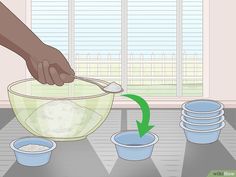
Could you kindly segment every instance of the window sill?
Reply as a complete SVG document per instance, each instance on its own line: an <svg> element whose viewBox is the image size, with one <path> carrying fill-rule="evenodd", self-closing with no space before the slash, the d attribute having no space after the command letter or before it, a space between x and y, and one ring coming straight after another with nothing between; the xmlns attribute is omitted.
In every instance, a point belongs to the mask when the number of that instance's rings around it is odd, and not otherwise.
<svg viewBox="0 0 236 177"><path fill-rule="evenodd" d="M196 98L180 98L182 99L178 98L173 99L173 98L171 99L160 99L157 101L158 100L147 99L149 104L150 108L157 109L159 108L164 109L172 109L181 108L181 106L184 102L195 99ZM116 100L115 98L113 105L113 109L126 109L124 108L131 109L135 109L139 108L137 104L135 102L125 99L127 100L117 98ZM223 103L225 108L236 108L236 100L218 100ZM5 100L4 101L0 101L0 109L3 108L11 108L9 101Z"/></svg>

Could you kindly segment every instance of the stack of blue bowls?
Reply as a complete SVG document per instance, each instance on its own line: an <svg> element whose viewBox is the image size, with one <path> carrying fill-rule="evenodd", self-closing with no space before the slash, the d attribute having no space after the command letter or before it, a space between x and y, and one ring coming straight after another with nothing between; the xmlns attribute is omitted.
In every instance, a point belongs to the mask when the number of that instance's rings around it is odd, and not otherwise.
<svg viewBox="0 0 236 177"><path fill-rule="evenodd" d="M183 129L187 140L194 143L201 144L207 144L212 143L218 140L220 135L221 129L225 126L223 104L217 101L211 100L194 100L184 103L182 106L182 112L180 125Z"/></svg>

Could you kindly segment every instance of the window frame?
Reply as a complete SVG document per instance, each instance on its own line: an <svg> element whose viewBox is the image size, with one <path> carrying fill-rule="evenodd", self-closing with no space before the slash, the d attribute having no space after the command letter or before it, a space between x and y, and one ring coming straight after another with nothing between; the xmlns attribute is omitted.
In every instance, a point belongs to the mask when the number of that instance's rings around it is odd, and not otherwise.
<svg viewBox="0 0 236 177"><path fill-rule="evenodd" d="M210 27L210 0L203 0L203 56L203 94L202 96L192 97L187 97L178 95L173 97L144 97L149 103L151 108L176 108L180 107L183 103L184 102L189 100L205 98L209 98L210 94L209 92L210 90L210 53L209 49L210 49L209 45L210 41L209 37ZM126 99L122 97L116 97L114 101L114 108L137 108L137 105L129 100ZM26 0L26 24L31 30L32 20L32 14L31 10L32 0ZM127 30L123 27L123 23L127 22L127 16L125 11L121 12L122 16L122 34L123 32L122 39L123 44L124 46L127 40L127 35L124 35ZM122 57L121 63L122 69L127 70L127 59L128 55L126 51L122 50L124 51L121 51L122 56L126 56L127 57ZM128 5L128 0L121 0L122 6L121 4L122 9L123 7ZM26 78L31 77L31 75L27 69L26 70ZM183 0L177 0L177 7L178 8L182 1ZM127 81L122 81L122 85L123 84L127 83ZM73 0L69 0L69 2L73 2ZM177 24L177 26L183 26L178 24ZM179 67L180 71L181 71L181 66ZM177 14L179 10L177 9ZM182 35L178 35L176 36L180 36Z"/></svg>

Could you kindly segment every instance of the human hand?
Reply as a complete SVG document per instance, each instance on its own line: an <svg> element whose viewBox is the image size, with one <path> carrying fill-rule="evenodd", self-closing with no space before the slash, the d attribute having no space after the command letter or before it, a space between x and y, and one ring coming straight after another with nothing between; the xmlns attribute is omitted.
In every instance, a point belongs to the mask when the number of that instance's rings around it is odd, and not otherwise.
<svg viewBox="0 0 236 177"><path fill-rule="evenodd" d="M75 74L73 70L70 66L68 62L62 53L58 50L57 49L45 44L44 44L36 50L33 54L30 54L26 61L27 66L32 76L41 83L44 84L54 85L55 84L59 86L65 85L63 84L65 83L69 83L74 81L74 76Z"/></svg>

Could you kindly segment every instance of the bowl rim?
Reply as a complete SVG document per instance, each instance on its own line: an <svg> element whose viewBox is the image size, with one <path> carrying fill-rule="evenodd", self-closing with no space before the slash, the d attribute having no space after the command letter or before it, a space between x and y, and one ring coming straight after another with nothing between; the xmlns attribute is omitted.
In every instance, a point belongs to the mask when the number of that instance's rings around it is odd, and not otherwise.
<svg viewBox="0 0 236 177"><path fill-rule="evenodd" d="M185 117L183 116L181 116L181 121L182 121L187 124L197 126L207 126L216 125L221 123L226 119L224 118L226 117L222 116L219 121L212 123L195 123L189 122L183 118Z"/></svg>
<svg viewBox="0 0 236 177"><path fill-rule="evenodd" d="M27 154L43 154L49 152L50 152L56 148L56 143L52 140L47 139L43 138L35 137L23 137L25 138L20 138L15 140L10 143L10 145L11 149L17 152ZM20 140L24 140L25 139L35 139L42 140L46 141L45 140L51 143L52 143L52 147L46 150L40 151L36 151L32 152L26 151L21 150L15 147L15 143Z"/></svg>
<svg viewBox="0 0 236 177"><path fill-rule="evenodd" d="M182 103L182 107L185 111L197 114L203 114L201 113L207 114L214 113L219 111L223 109L224 107L224 105L220 102L215 100L207 99L196 99L198 100L193 100L186 102L183 104ZM193 102L197 102L195 101L205 101L214 102L220 105L220 108L216 110L210 111L196 111L190 110L186 108L186 105Z"/></svg>
<svg viewBox="0 0 236 177"><path fill-rule="evenodd" d="M149 132L147 133L153 136L154 138L154 140L150 143L142 145L134 146L133 146L122 144L116 141L115 138L116 136L122 133L129 132L139 132L135 130L129 130L127 131L121 131L116 133L112 135L111 140L114 144L122 147L133 148L142 148L151 146L155 144L159 141L159 139L158 135L154 134L156 133Z"/></svg>
<svg viewBox="0 0 236 177"><path fill-rule="evenodd" d="M198 133L208 133L218 131L224 128L226 124L225 123L225 122L220 123L223 124L219 127L215 129L207 130L196 130L185 127L182 121L181 121L179 125L180 125L181 128L187 131Z"/></svg>
<svg viewBox="0 0 236 177"><path fill-rule="evenodd" d="M59 98L53 97L48 96L50 97L37 96L29 95L17 92L12 89L14 86L25 82L36 81L34 78L30 78L26 79L23 79L13 82L10 84L9 84L7 88L8 92L21 97L33 99L48 100L80 100L85 99L96 98L104 96L109 94L113 94L114 93L110 93L106 92L95 95L84 96L72 97L57 97ZM95 79L89 78L89 80L91 80L95 82L99 82L103 84L109 84L108 82L100 79Z"/></svg>
<svg viewBox="0 0 236 177"><path fill-rule="evenodd" d="M184 112L187 110L182 110L182 114L183 116L191 119L202 120L209 120L214 119L220 117L224 115L224 110L222 109L220 114L216 116L210 117L196 117L188 115Z"/></svg>

